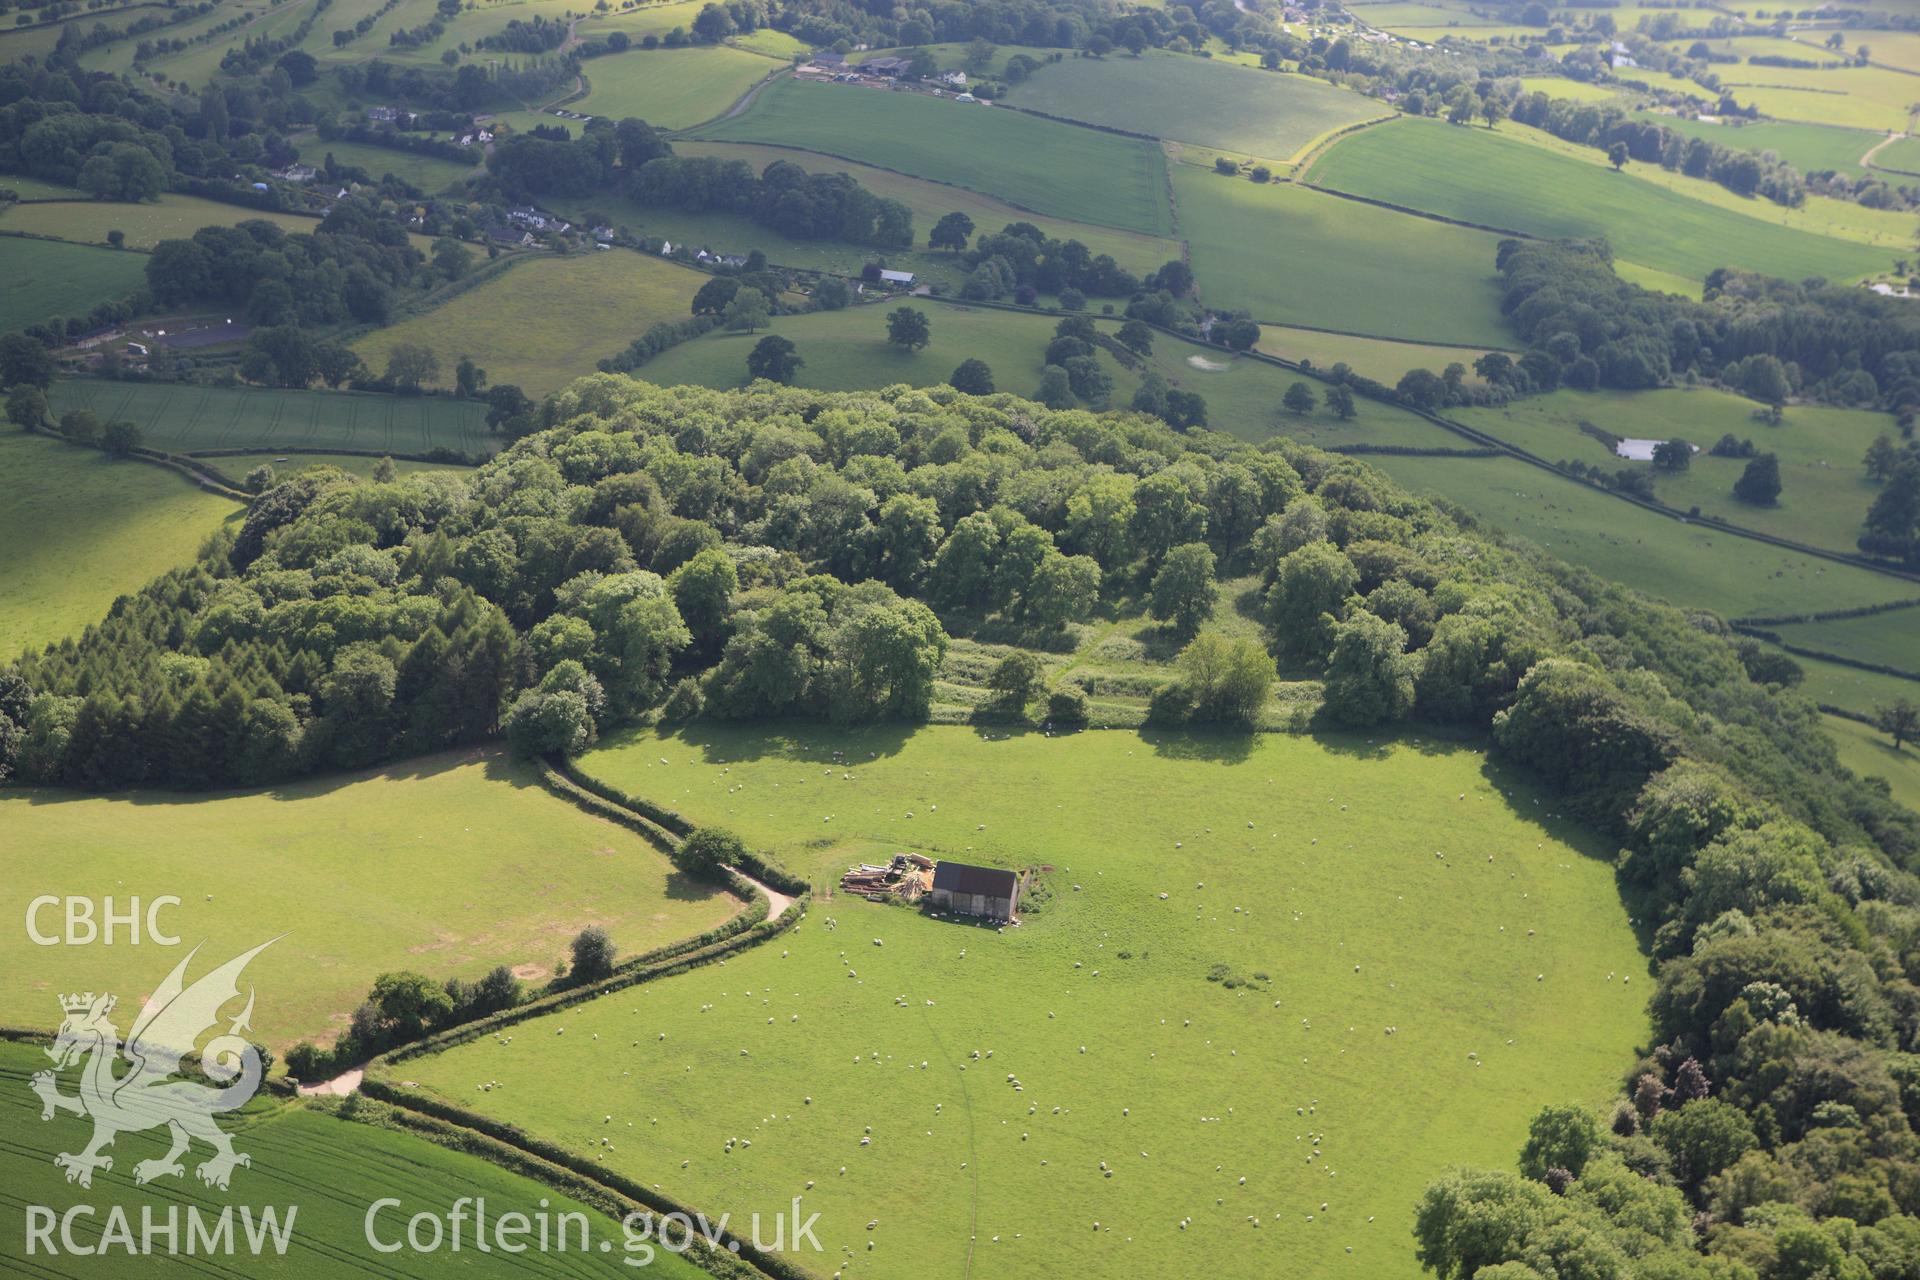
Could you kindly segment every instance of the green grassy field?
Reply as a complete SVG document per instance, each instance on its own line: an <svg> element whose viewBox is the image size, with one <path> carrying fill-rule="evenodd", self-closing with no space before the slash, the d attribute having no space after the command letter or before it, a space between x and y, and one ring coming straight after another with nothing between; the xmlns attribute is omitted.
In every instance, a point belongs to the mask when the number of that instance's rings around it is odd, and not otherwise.
<svg viewBox="0 0 1920 1280"><path fill-rule="evenodd" d="M740 908L733 897L685 879L651 846L626 830L577 811L541 788L530 770L489 748L422 758L382 772L305 780L264 791L195 796L148 793L96 796L47 791L12 792L0 799L0 818L13 838L61 870L63 891L181 898L165 921L186 947L204 941L215 964L270 937L286 934L250 966L259 987L255 1034L278 1050L304 1037L324 1041L340 1030L377 973L399 968L473 980L502 963L534 981L549 978L574 934L591 923L605 927L625 956L712 928ZM57 1025L59 992L90 989L136 996L160 978L154 947L43 948L17 928L0 939L0 952L18 978L0 1002L0 1023L32 1027ZM18 919L46 883L17 878L8 910Z"/></svg>
<svg viewBox="0 0 1920 1280"><path fill-rule="evenodd" d="M0 331L10 331L58 316L83 315L98 303L122 297L144 283L145 256L102 248L11 236L0 236L0 277L11 282L0 293ZM0 225L6 225L9 215L0 218ZM41 206L15 206L15 210Z"/></svg>
<svg viewBox="0 0 1920 1280"><path fill-rule="evenodd" d="M1784 228L1758 218L1749 218L1483 130L1405 118L1343 138L1313 164L1309 180L1327 187L1449 217L1552 238L1605 235L1619 258L1698 279L1720 266L1743 267L1793 279L1816 275L1834 279L1857 278L1887 265L1883 254L1867 248Z"/></svg>
<svg viewBox="0 0 1920 1280"><path fill-rule="evenodd" d="M1621 91L1617 86L1579 81L1563 77L1528 77L1520 80L1521 90L1526 93L1541 92L1552 98L1588 102L1610 102L1619 97Z"/></svg>
<svg viewBox="0 0 1920 1280"><path fill-rule="evenodd" d="M1318 326L1396 339L1505 345L1514 338L1499 313L1494 264L1497 236L1382 209L1288 184L1255 184L1182 163L1173 170L1182 231L1192 245L1193 266L1204 300L1215 308L1250 311L1262 322Z"/></svg>
<svg viewBox="0 0 1920 1280"><path fill-rule="evenodd" d="M1883 778L1888 782L1892 798L1910 808L1920 812L1920 751L1910 744L1897 752L1886 735L1868 726L1846 718L1829 715L1823 718L1827 729L1834 740L1842 762L1860 776Z"/></svg>
<svg viewBox="0 0 1920 1280"><path fill-rule="evenodd" d="M1893 171L1897 174L1909 174L1920 173L1920 137L1908 136L1896 139L1875 155L1874 164L1876 168Z"/></svg>
<svg viewBox="0 0 1920 1280"><path fill-rule="evenodd" d="M0 436L0 569L0 661L79 632L102 617L115 598L192 559L197 547L227 519L239 517L239 504L204 491L168 470L132 461L112 462L102 452L10 430Z"/></svg>
<svg viewBox="0 0 1920 1280"><path fill-rule="evenodd" d="M1721 76L1722 86L1743 106L1754 106L1763 113L1780 119L1872 130L1904 130L1908 125L1911 105L1919 98L1913 76L1902 71L1879 67L1836 69L1802 69L1745 65L1724 67Z"/></svg>
<svg viewBox="0 0 1920 1280"><path fill-rule="evenodd" d="M619 249L568 256L533 258L427 312L370 334L353 347L374 369L382 368L393 345L405 342L428 346L439 358L438 384L451 386L458 360L469 355L488 371L492 384L514 383L536 398L594 370L596 360L615 354L656 322L687 318L691 298L705 279L702 274L635 251Z"/></svg>
<svg viewBox="0 0 1920 1280"><path fill-rule="evenodd" d="M1741 124L1712 124L1695 119L1644 111L1635 116L1692 137L1698 137L1724 145L1758 152L1773 151L1785 162L1808 173L1831 170L1856 177L1862 172L1861 159L1884 135L1870 131L1772 120Z"/></svg>
<svg viewBox="0 0 1920 1280"><path fill-rule="evenodd" d="M826 153L964 187L1043 214L1156 235L1171 232L1164 158L1158 146L986 106L863 87L796 82L785 78L764 89L744 113L705 127L701 138L770 143Z"/></svg>
<svg viewBox="0 0 1920 1280"><path fill-rule="evenodd" d="M1726 617L1846 608L1911 596L1912 585L1863 569L1788 550L1644 511L1612 496L1513 459L1410 458L1382 456L1369 461L1415 491L1443 496L1483 519L1488 526L1530 541L1559 557L1679 606L1709 608Z"/></svg>
<svg viewBox="0 0 1920 1280"><path fill-rule="evenodd" d="M849 862L907 848L1019 867L1047 864L1050 897L1018 927L998 932L840 896L819 902L798 930L716 966L620 993L405 1067L426 1088L584 1152L614 1129L620 1140L593 1158L715 1212L807 1197L829 1257L851 1250L860 1275L919 1277L1162 1274L1202 1252L1219 1276L1415 1275L1406 1215L1422 1184L1447 1163L1509 1160L1539 1105L1608 1097L1644 1028L1645 972L1601 842L1544 817L1527 789L1473 752L1444 745L1273 735L1215 738L1111 732L993 740L967 729L774 732L756 728L624 737L584 759L590 771L706 822L722 821L827 884ZM1252 983L1233 990L1206 978L1214 964Z"/></svg>
<svg viewBox="0 0 1920 1280"><path fill-rule="evenodd" d="M356 475L369 476L381 461L379 457L347 454L296 452L290 453L266 451L257 453L212 457L204 460L238 483L252 469L261 465L270 466L280 478L300 470L317 466L335 467ZM394 459L394 466L397 474L409 474L426 471L463 470L447 464Z"/></svg>
<svg viewBox="0 0 1920 1280"><path fill-rule="evenodd" d="M195 197L169 193L152 202L129 204L83 200L68 202L40 202L11 206L0 212L0 230L30 233L90 244L104 244L109 230L123 230L129 248L149 248L162 239L187 237L205 225L230 225L249 220L268 220L291 232L311 233L318 226L318 219L286 214L268 213ZM136 268L144 270L144 259L135 258Z"/></svg>
<svg viewBox="0 0 1920 1280"><path fill-rule="evenodd" d="M637 51L595 59L585 68L591 91L586 98L569 104L568 109L587 114L642 118L660 128L684 128L719 116L752 85L783 65L767 57L721 45L670 50Z"/></svg>
<svg viewBox="0 0 1920 1280"><path fill-rule="evenodd" d="M56 381L49 396L55 414L74 409L89 409L103 420L130 419L140 425L148 446L177 453L216 448L308 449L345 448L421 454L441 447L469 454L492 452L499 442L484 426L485 406L444 397L404 397L373 394L76 379Z"/></svg>
<svg viewBox="0 0 1920 1280"><path fill-rule="evenodd" d="M1584 424L1616 436L1658 439L1683 438L1702 449L1684 474L1656 473L1656 492L1663 503L1684 510L1699 506L1701 513L1765 533L1851 554L1877 487L1867 479L1861 459L1873 438L1894 428L1886 414L1813 405L1793 405L1778 428L1753 420L1754 402L1715 389L1675 389L1636 393L1560 391L1495 408L1463 408L1451 412L1455 418L1550 461L1580 461L1610 469L1650 469L1649 465L1618 459L1600 438L1581 429ZM1741 459L1712 457L1705 451L1727 432L1780 456L1784 490L1777 505L1761 508L1733 501L1730 490L1747 463Z"/></svg>
<svg viewBox="0 0 1920 1280"><path fill-rule="evenodd" d="M90 198L79 189L22 174L11 173L0 175L0 189L12 190L21 200L77 200Z"/></svg>
<svg viewBox="0 0 1920 1280"><path fill-rule="evenodd" d="M1017 86L1006 100L1014 106L1134 132L1274 159L1292 159L1320 136L1351 124L1389 114L1384 104L1311 78L1240 67L1189 56L1155 51L1145 58L1071 58L1045 67Z"/></svg>
<svg viewBox="0 0 1920 1280"><path fill-rule="evenodd" d="M1490 348L1463 348L1348 336L1307 329L1265 326L1257 350L1293 361L1310 360L1317 369L1325 370L1342 361L1364 376L1392 385L1409 370L1420 367L1439 372L1456 361L1468 367L1467 380L1478 382L1471 365Z"/></svg>
<svg viewBox="0 0 1920 1280"><path fill-rule="evenodd" d="M1908 609L1842 620L1768 626L1786 642L1851 659L1920 675L1920 609ZM1920 702L1920 683L1913 690L1914 699Z"/></svg>
<svg viewBox="0 0 1920 1280"><path fill-rule="evenodd" d="M396 149L340 140L325 141L314 136L299 141L298 148L303 162L319 167L330 153L341 164L362 168L377 181L390 173L430 194L453 188L474 172L473 167L437 157L416 154Z"/></svg>
<svg viewBox="0 0 1920 1280"><path fill-rule="evenodd" d="M49 1064L40 1046L0 1041L0 1175L11 1205L39 1205L62 1215L78 1205L92 1210L74 1219L76 1244L96 1247L111 1210L122 1209L137 1231L143 1208L164 1226L170 1210L180 1213L179 1256L131 1256L119 1247L91 1256L32 1256L17 1244L9 1259L23 1273L51 1280L120 1280L125 1277L243 1274L298 1279L356 1274L411 1277L583 1277L609 1274L610 1260L622 1257L623 1236L616 1220L527 1177L403 1131L349 1120L320 1107L261 1096L223 1123L252 1164L234 1171L229 1192L207 1187L191 1172L211 1151L199 1145L185 1158L186 1174L137 1189L131 1173L136 1162L165 1155L164 1131L122 1132L111 1149L115 1168L97 1176L90 1190L69 1183L52 1161L57 1152L82 1150L93 1127L86 1118L61 1114L46 1122L28 1079ZM365 1216L377 1200L399 1199L402 1208L383 1207L375 1222L381 1243L404 1241L408 1216L422 1211L444 1216L461 1197L485 1197L491 1214L583 1213L594 1252L580 1252L576 1226L570 1252L483 1253L475 1248L471 1219L460 1251L380 1253L367 1242ZM256 1212L271 1204L283 1225L293 1209L293 1230L285 1256L186 1256L187 1215L196 1211L208 1225L241 1203ZM700 1280L707 1275L684 1258L660 1252L645 1272L675 1280ZM75 1093L72 1072L60 1082L63 1094ZM246 1240L235 1210L234 1238ZM612 1246L607 1255L596 1251L601 1240Z"/></svg>
<svg viewBox="0 0 1920 1280"><path fill-rule="evenodd" d="M1920 700L1920 683L1864 670L1842 664L1796 655L1788 655L1807 673L1800 690L1819 704L1838 707L1860 714L1871 715L1878 708L1903 699ZM1816 630L1803 637L1818 647L1824 647L1824 638Z"/></svg>

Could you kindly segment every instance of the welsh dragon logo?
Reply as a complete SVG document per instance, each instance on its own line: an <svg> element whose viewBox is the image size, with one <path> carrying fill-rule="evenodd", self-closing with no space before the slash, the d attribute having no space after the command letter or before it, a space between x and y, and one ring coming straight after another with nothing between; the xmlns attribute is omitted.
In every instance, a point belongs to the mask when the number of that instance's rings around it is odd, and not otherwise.
<svg viewBox="0 0 1920 1280"><path fill-rule="evenodd" d="M92 1118L93 1137L82 1152L56 1154L54 1161L69 1181L90 1188L95 1170L111 1171L113 1158L102 1153L120 1133L167 1127L172 1146L163 1158L139 1161L133 1170L136 1183L185 1174L180 1160L196 1138L214 1149L214 1155L195 1168L200 1181L227 1190L234 1167L251 1163L213 1119L248 1102L263 1078L260 1051L239 1033L248 1029L255 998L249 986L244 1009L200 1053L201 1071L221 1088L179 1078L182 1060L204 1032L218 1028L222 1008L241 995L237 980L249 962L269 945L271 939L186 985L185 975L198 947L179 963L140 1010L124 1047L110 1018L117 998L90 993L61 997L64 1020L48 1053L56 1068L35 1073L29 1085L42 1101L42 1120L50 1120L58 1110ZM83 1061L77 1097L58 1093L57 1073ZM122 1075L116 1069L121 1058L132 1066Z"/></svg>

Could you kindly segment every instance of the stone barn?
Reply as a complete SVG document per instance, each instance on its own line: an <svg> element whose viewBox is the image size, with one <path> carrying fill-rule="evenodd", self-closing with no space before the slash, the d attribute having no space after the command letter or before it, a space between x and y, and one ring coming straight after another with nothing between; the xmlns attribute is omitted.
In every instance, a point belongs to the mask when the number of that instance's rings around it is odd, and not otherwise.
<svg viewBox="0 0 1920 1280"><path fill-rule="evenodd" d="M931 890L931 902L934 908L993 919L1010 920L1015 917L1020 889L1020 877L1014 871L976 866L943 859L936 867Z"/></svg>

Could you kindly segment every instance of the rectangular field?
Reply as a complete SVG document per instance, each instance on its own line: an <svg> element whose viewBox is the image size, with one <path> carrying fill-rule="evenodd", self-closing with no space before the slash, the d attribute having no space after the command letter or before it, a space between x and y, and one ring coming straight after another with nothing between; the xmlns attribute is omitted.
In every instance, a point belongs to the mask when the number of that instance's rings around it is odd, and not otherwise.
<svg viewBox="0 0 1920 1280"><path fill-rule="evenodd" d="M73 635L101 619L116 597L135 591L160 574L190 562L201 543L242 512L239 504L204 491L172 471L140 462L110 460L102 452L8 429L0 435L0 574L0 664L24 652Z"/></svg>
<svg viewBox="0 0 1920 1280"><path fill-rule="evenodd" d="M1351 124L1389 114L1385 105L1320 80L1156 51L1143 58L1071 58L1044 67L1013 89L1006 100L1014 106L1134 132L1278 160L1292 159L1322 135Z"/></svg>
<svg viewBox="0 0 1920 1280"><path fill-rule="evenodd" d="M1164 157L1156 145L990 107L868 87L797 82L783 78L758 94L747 111L703 128L698 136L716 140L762 142L813 150L964 187L1039 213L1160 236L1171 232Z"/></svg>
<svg viewBox="0 0 1920 1280"><path fill-rule="evenodd" d="M301 161L319 168L330 153L339 164L362 168L376 181L390 173L431 195L455 187L475 171L473 167L443 158L339 139L328 141L310 136L297 143Z"/></svg>
<svg viewBox="0 0 1920 1280"><path fill-rule="evenodd" d="M1495 235L1345 200L1293 184L1257 184L1181 163L1173 171L1182 232L1192 246L1193 266L1204 302L1220 309L1249 311L1262 322L1316 326L1395 339L1506 345L1514 340L1498 309Z"/></svg>
<svg viewBox="0 0 1920 1280"><path fill-rule="evenodd" d="M1457 219L1551 238L1605 235L1621 259L1697 279L1724 265L1795 279L1816 276L1844 281L1887 266L1884 256L1874 250L1747 217L1486 130L1404 118L1351 135L1321 154L1309 174L1310 180L1333 189Z"/></svg>
<svg viewBox="0 0 1920 1280"><path fill-rule="evenodd" d="M439 358L438 385L451 386L459 359L468 355L488 371L492 384L513 383L536 399L578 376L593 372L597 359L615 354L655 323L688 317L691 298L706 278L701 273L631 250L615 249L557 257L534 257L424 314L372 333L354 345L371 368L381 369L395 344L412 343L430 348Z"/></svg>
<svg viewBox="0 0 1920 1280"><path fill-rule="evenodd" d="M10 331L53 318L84 314L98 303L122 297L144 284L145 256L98 247L13 236L0 236L0 277L8 282L0 292L0 331ZM18 209L32 209L40 206L14 206Z"/></svg>
<svg viewBox="0 0 1920 1280"><path fill-rule="evenodd" d="M1823 718L1826 729L1835 742L1841 761L1859 775L1887 779L1893 799L1920 812L1920 752L1911 745L1896 751L1887 735L1867 725L1841 717L1829 715ZM1920 686L1916 686L1916 694L1920 696Z"/></svg>
<svg viewBox="0 0 1920 1280"><path fill-rule="evenodd" d="M664 856L632 832L576 810L540 787L533 772L494 747L421 758L389 771L304 780L267 790L191 796L147 792L104 797L35 789L0 796L0 824L79 892L180 898L168 924L181 938L204 943L213 964L283 934L248 970L259 982L254 1035L278 1051L303 1038L325 1043L340 1031L378 973L399 968L475 981L496 965L515 966L529 982L550 978L573 936L590 924L605 927L623 957L702 932L738 911L738 899L678 874ZM91 989L137 995L165 976L154 947L39 947L17 926L0 937L0 955L17 978L0 998L0 1023L33 1028L59 1024L59 992ZM18 924L34 895L50 891L39 877L13 877L3 904Z"/></svg>
<svg viewBox="0 0 1920 1280"><path fill-rule="evenodd" d="M152 202L122 203L87 200L17 204L0 211L0 231L18 231L89 244L105 244L109 230L124 231L129 248L150 248L162 239L189 237L201 227L257 220L271 222L292 233L313 233L320 220L292 214L265 212L196 197L169 193ZM133 260L144 270L144 257Z"/></svg>
<svg viewBox="0 0 1920 1280"><path fill-rule="evenodd" d="M406 397L370 393L282 390L242 386L228 388L194 384L145 383L70 378L56 382L49 396L55 413L87 408L105 421L127 418L139 424L149 447L180 453L221 447L322 451L331 448L422 454L441 447L469 455L490 453L499 443L484 425L485 409L481 403L436 396Z"/></svg>
<svg viewBox="0 0 1920 1280"><path fill-rule="evenodd" d="M1783 121L1717 124L1695 119L1641 110L1636 117L1688 135L1723 145L1757 152L1772 151L1790 165L1807 172L1835 171L1858 177L1863 156L1885 137L1880 132Z"/></svg>
<svg viewBox="0 0 1920 1280"><path fill-rule="evenodd" d="M1846 619L1770 626L1785 642L1870 664L1920 675L1920 607ZM1920 682L1911 692L1915 701L1920 701ZM1920 597L1920 588L1913 594Z"/></svg>
<svg viewBox="0 0 1920 1280"><path fill-rule="evenodd" d="M781 63L765 56L723 46L706 46L667 50L637 51L594 59L583 66L591 90L585 99L568 104L568 109L585 114L641 118L661 129L685 128L719 116L753 84L782 67Z"/></svg>

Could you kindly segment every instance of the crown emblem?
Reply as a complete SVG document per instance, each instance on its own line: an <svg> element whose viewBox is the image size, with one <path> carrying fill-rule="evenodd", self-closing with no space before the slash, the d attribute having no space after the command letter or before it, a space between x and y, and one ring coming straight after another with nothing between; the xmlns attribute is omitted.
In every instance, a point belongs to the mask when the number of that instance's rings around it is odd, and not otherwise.
<svg viewBox="0 0 1920 1280"><path fill-rule="evenodd" d="M77 1013L86 1012L93 1004L96 994L90 991L84 994L75 994L60 997L61 1008L68 1013Z"/></svg>

